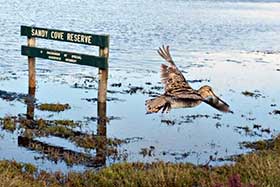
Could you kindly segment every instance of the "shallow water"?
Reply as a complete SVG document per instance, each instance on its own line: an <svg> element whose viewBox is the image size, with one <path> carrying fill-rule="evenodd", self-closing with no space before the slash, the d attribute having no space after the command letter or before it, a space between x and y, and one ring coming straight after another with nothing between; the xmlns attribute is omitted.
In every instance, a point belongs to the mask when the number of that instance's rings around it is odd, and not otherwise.
<svg viewBox="0 0 280 187"><path fill-rule="evenodd" d="M20 93L27 93L27 58L20 55L20 46L26 44L26 38L20 36L20 25L29 25L81 32L110 34L110 69L108 96L112 100L107 102L107 116L111 119L107 126L107 137L130 140L118 147L118 158L107 156L105 165L125 161L143 161L148 162L160 160L175 162L189 162L197 164L206 164L210 157L223 158L250 151L246 149L240 149L239 142L271 138L279 133L279 115L269 114L274 110L279 109L280 103L279 92L280 70L280 4L276 1L174 1L79 1L23 1L13 0L8 2L0 0L0 80L1 90ZM96 86L97 70L91 67L74 65L37 59L37 84L36 95L37 103L69 103L72 109L58 113L35 110L35 119L71 119L83 123L79 131L97 134L97 121L87 119L97 116L97 103L89 99L97 97ZM163 61L156 52L157 48L163 44L170 45L173 58L186 77L196 89L205 84L211 85L216 93L231 106L234 114L224 114L204 104L194 108L173 110L168 114L145 114L145 100L151 97L150 91L157 93L163 92L160 81L160 65ZM18 141L19 129L13 133L6 130L1 130L0 158L34 163L41 169L69 171L90 168L81 164L68 165L63 161L54 162L39 152L20 145ZM97 48L59 42L48 41L37 39L38 46L88 53L97 53ZM8 101L0 99L0 117L26 114L27 106L20 100ZM95 155L97 150L85 150L62 138L50 136L35 139L53 146L59 146L68 150ZM245 90L255 93L257 97L249 97L242 94ZM211 165L220 165L226 162L211 161ZM137 86L142 88L134 93L130 91ZM255 124L262 126L258 129L253 128ZM144 156L145 151L150 151L150 155ZM239 128L248 127L250 131ZM121 83L120 87L113 85Z"/></svg>

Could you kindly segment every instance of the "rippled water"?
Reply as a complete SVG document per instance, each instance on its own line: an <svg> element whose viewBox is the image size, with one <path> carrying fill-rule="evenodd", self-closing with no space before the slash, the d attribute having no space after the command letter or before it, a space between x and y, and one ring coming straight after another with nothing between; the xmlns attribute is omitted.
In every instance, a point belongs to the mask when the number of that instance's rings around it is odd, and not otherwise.
<svg viewBox="0 0 280 187"><path fill-rule="evenodd" d="M26 38L20 36L20 25L29 25L81 32L110 34L110 55L109 98L116 98L107 102L107 116L113 118L107 126L107 138L131 139L126 143L118 146L119 159L106 158L106 165L125 160L130 161L155 161L160 160L176 162L191 162L197 164L206 163L211 155L217 158L226 158L232 155L249 151L240 148L239 143L243 141L251 141L270 138L280 132L279 115L269 114L274 110L279 109L280 103L279 92L280 70L280 4L276 1L169 1L165 0L107 1L80 1L65 0L48 2L44 1L20 1L16 0L6 1L0 0L0 80L1 90L20 93L27 93L27 58L20 55L20 46L26 43ZM37 84L36 97L38 103L69 103L72 109L58 113L54 113L35 110L35 117L49 119L70 119L86 123L80 131L96 134L96 121L87 121L88 117L97 117L96 102L87 102L86 98L97 98L96 81L88 76L97 77L97 72L95 68L55 62L37 59ZM147 92L152 91L159 93L163 92L160 82L159 66L164 61L157 55L156 49L163 44L170 45L173 58L193 87L198 88L205 84L211 85L217 94L230 104L234 114L223 114L204 104L192 109L176 109L167 114L145 114L145 100L151 97ZM6 130L1 130L0 158L35 163L40 169L61 170L83 170L85 166L79 165L69 166L63 161L56 163L47 159L40 153L18 145L18 130L13 133ZM88 53L97 53L97 48L73 44L41 40L37 39L38 46ZM0 99L0 117L26 113L26 105L20 101L8 101ZM55 146L60 146L73 151L95 154L95 150L85 150L74 145L70 141L55 137L36 138L36 140ZM241 93L247 90L255 93L257 97L246 97ZM135 94L127 91L136 86L141 88ZM151 155L143 156L144 150L151 150ZM258 130L253 125L262 125ZM248 131L239 127L249 127ZM214 166L221 162L212 162ZM120 83L120 87L113 86Z"/></svg>

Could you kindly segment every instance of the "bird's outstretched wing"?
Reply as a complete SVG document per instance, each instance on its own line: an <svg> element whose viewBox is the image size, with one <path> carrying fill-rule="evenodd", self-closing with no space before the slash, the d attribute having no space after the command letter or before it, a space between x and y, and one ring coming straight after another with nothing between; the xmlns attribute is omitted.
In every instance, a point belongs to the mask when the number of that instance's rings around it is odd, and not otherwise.
<svg viewBox="0 0 280 187"><path fill-rule="evenodd" d="M174 62L170 54L169 47L170 46L163 46L158 50L158 54L169 63L169 66L168 66L164 64L161 65L161 78L165 88L165 93L171 95L178 93L179 96L180 94L179 93L187 92L191 90L193 90L192 89L186 80L181 72L177 67Z"/></svg>

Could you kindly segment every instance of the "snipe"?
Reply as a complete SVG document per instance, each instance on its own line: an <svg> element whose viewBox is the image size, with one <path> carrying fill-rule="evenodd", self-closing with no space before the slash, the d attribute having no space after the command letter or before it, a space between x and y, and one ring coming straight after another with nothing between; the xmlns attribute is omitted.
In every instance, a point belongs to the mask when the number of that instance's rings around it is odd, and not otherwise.
<svg viewBox="0 0 280 187"><path fill-rule="evenodd" d="M164 85L165 92L161 95L156 97L157 98L150 99L146 101L147 113L156 113L162 109L162 112L167 112L174 108L179 108L194 107L198 105L203 102L208 104L220 111L225 112L230 112L228 104L222 100L214 93L212 88L207 85L203 86L197 90L194 89L190 86L181 72L177 67L174 62L170 54L169 46L166 47L162 46L158 51L159 55L169 63L168 66L164 64L161 65L161 78Z"/></svg>

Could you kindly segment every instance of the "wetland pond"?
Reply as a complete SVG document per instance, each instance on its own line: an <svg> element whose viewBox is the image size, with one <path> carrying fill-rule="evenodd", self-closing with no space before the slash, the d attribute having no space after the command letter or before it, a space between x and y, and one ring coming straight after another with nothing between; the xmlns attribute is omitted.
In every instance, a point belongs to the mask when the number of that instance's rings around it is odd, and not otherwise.
<svg viewBox="0 0 280 187"><path fill-rule="evenodd" d="M280 126L280 86L280 4L276 1L169 1L165 0L107 1L92 0L88 1L24 1L14 0L8 1L0 0L0 116L1 120L0 139L0 159L4 159L35 164L38 168L53 171L81 171L91 168L98 168L120 162L150 162L157 161L205 164L211 159L210 165L220 165L229 163L232 156L249 152L251 150L241 146L242 142L269 139L279 134ZM107 120L97 119L97 89L98 73L96 68L37 59L36 64L37 77L36 100L28 103L28 73L27 58L21 55L20 46L26 44L26 37L20 37L20 25L24 25L92 33L110 34L110 48L107 111ZM233 113L222 113L205 104L189 109L176 109L167 114L145 114L145 100L163 92L163 86L160 82L160 64L164 62L156 51L162 44L169 45L173 59L193 88L197 89L204 84L210 85L219 96L229 104ZM36 45L52 48L93 54L98 52L96 48L61 42L38 40ZM65 110L57 112L43 110L44 103L56 103L65 104ZM34 110L34 121L26 120L27 113Z"/></svg>

